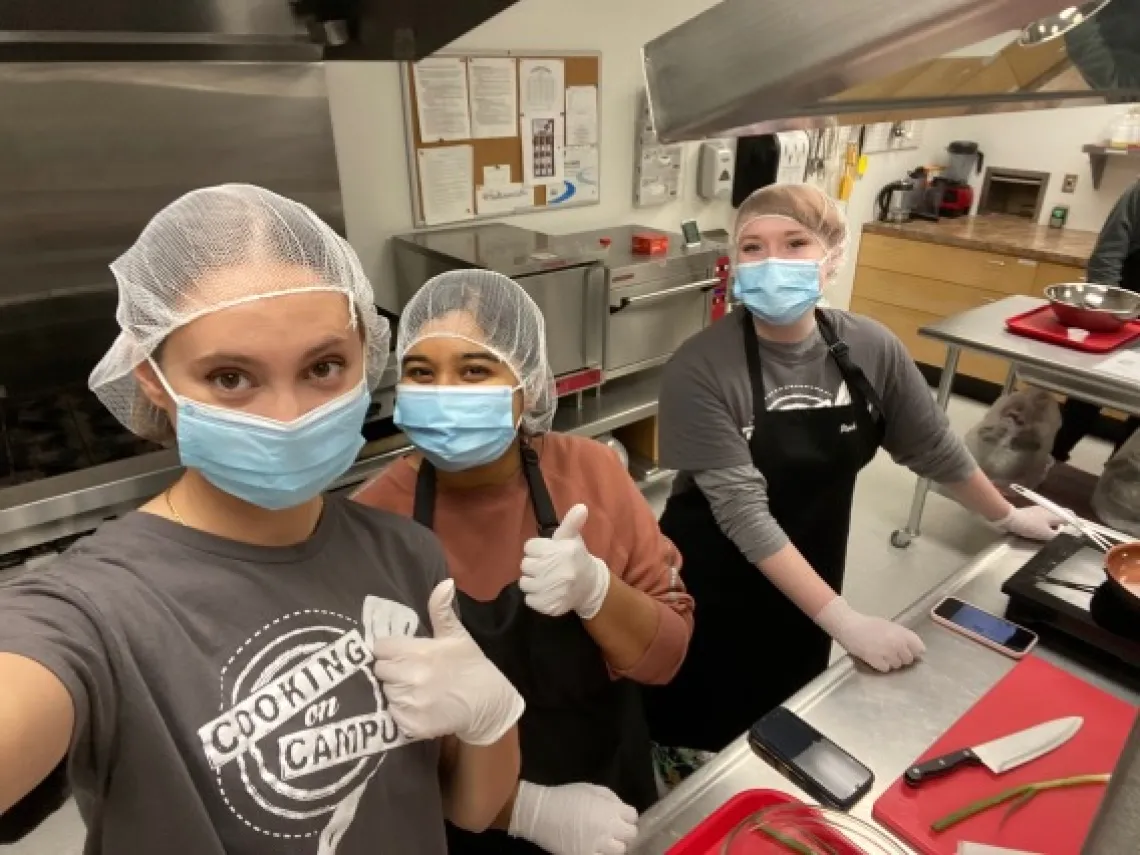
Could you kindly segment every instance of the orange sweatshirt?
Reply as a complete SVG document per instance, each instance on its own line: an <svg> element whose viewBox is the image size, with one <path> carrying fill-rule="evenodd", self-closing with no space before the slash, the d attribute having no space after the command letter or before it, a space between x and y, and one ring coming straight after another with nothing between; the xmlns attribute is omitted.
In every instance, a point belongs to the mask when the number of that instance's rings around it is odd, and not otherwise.
<svg viewBox="0 0 1140 855"><path fill-rule="evenodd" d="M657 600L660 614L657 634L641 660L627 670L614 673L644 684L667 684L683 662L692 630L692 602L679 578L681 558L675 547L660 531L654 513L612 450L594 440L551 432L535 440L542 472L560 520L577 503L585 503L590 513L581 535L590 553L605 561L613 574ZM460 590L478 601L492 601L508 585L519 580L524 542L537 535L536 522L522 469L506 484L450 491L438 486L434 520L435 532L443 544L451 574ZM354 496L358 502L411 517L418 471L407 456L390 466Z"/></svg>

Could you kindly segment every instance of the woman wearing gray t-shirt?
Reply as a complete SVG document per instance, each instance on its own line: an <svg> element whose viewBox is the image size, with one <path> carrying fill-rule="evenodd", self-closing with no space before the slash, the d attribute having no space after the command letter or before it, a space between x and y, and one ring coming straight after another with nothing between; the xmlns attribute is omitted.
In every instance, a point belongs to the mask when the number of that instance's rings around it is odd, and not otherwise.
<svg viewBox="0 0 1140 855"><path fill-rule="evenodd" d="M881 672L910 665L924 650L919 637L905 627L852 610L841 595L855 477L882 446L901 464L944 485L957 500L1006 531L1041 540L1055 535L1055 521L1036 508L1014 510L978 468L931 396L929 388L898 338L869 318L819 306L822 285L840 266L849 237L847 223L832 199L809 185L776 185L756 191L739 209L734 230L734 295L743 306L685 343L665 369L660 404L661 464L680 471L660 526L683 554L682 578L695 602L695 627L687 659L670 685L647 690L651 735L660 745L718 751L827 667L832 639Z"/></svg>
<svg viewBox="0 0 1140 855"><path fill-rule="evenodd" d="M45 569L0 587L0 815L57 768L64 770L88 830L85 852L124 855L183 852L195 855L445 853L444 819L478 832L489 825L515 789L519 768L517 731L523 700L467 634L451 607L454 591L439 544L425 528L394 515L321 494L360 452L363 417L388 354L388 330L373 306L372 290L351 247L305 207L258 187L229 185L189 193L158 214L129 251L111 265L119 286L120 336L91 376L90 386L113 413L140 437L176 443L185 471L173 485L138 511L106 524Z"/></svg>

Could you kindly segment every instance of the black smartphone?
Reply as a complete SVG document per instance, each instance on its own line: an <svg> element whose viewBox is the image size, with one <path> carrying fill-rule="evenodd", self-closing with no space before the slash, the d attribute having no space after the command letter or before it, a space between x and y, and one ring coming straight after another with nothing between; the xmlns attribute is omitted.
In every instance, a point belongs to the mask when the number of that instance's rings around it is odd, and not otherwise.
<svg viewBox="0 0 1140 855"><path fill-rule="evenodd" d="M1015 659L1023 658L1037 643L1038 637L1034 632L988 612L957 598L947 597L931 610L934 621L975 641Z"/></svg>
<svg viewBox="0 0 1140 855"><path fill-rule="evenodd" d="M848 810L868 792L875 778L872 771L796 715L783 707L777 707L756 722L750 729L749 740L753 750L821 803L829 807Z"/></svg>

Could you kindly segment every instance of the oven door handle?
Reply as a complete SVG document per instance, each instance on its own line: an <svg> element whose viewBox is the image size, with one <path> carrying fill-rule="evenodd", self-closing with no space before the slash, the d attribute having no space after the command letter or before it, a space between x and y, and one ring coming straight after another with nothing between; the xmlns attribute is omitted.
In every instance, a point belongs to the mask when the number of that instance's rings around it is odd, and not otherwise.
<svg viewBox="0 0 1140 855"><path fill-rule="evenodd" d="M632 297L622 297L616 306L609 306L609 314L615 314L635 304L646 301L675 296L696 291L707 292L722 284L722 280L718 278L712 278L669 288Z"/></svg>

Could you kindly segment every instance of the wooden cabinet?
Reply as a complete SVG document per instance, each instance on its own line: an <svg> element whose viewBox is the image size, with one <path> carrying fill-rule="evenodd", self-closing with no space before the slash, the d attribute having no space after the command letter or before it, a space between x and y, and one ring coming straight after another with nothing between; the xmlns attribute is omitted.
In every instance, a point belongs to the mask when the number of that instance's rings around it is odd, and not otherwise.
<svg viewBox="0 0 1140 855"><path fill-rule="evenodd" d="M946 346L935 340L919 335L918 330L939 321L943 316L854 296L851 303L851 311L874 318L892 330L901 339L914 361L938 367L943 366L946 356ZM999 384L1004 383L1009 365L1000 359L963 351L959 364L958 373Z"/></svg>
<svg viewBox="0 0 1140 855"><path fill-rule="evenodd" d="M850 309L877 319L900 337L915 361L941 368L945 360L945 345L917 334L919 329L956 314L1014 295L1041 295L1048 284L1081 281L1083 269L1013 256L864 232L861 241ZM1005 379L1009 365L1000 359L965 352L959 364L959 373L1001 385Z"/></svg>
<svg viewBox="0 0 1140 855"><path fill-rule="evenodd" d="M993 253L946 246L874 234L864 234L861 240L858 262L860 267L899 272L999 293L1004 296L1030 293L1039 265L1037 261Z"/></svg>
<svg viewBox="0 0 1140 855"><path fill-rule="evenodd" d="M1042 296L1046 287L1055 284L1085 282L1086 272L1084 268L1048 263L1040 263L1034 282L1033 296Z"/></svg>

